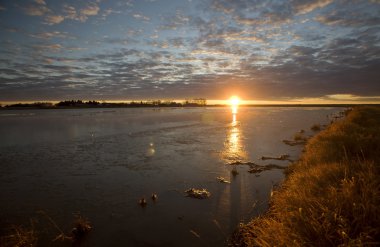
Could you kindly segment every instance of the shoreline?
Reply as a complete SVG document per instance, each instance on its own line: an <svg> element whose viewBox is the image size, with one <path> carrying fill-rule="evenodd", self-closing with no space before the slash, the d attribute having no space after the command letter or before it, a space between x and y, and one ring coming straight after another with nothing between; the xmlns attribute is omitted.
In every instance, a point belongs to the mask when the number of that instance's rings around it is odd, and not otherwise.
<svg viewBox="0 0 380 247"><path fill-rule="evenodd" d="M0 107L0 111L3 110L39 110L37 109L46 110L77 109L100 109L129 108L213 108L230 107L230 105L143 105L132 105L126 104L122 105L116 104L96 105L92 106L91 105L77 106L35 106L32 104L25 106L9 106L7 105ZM369 107L380 107L380 104L264 104L262 105L239 105L239 107L258 107L256 108L265 107L287 107L291 108L296 107L336 107L347 108L368 106Z"/></svg>
<svg viewBox="0 0 380 247"><path fill-rule="evenodd" d="M245 224L241 224L231 238L228 246L301 246L374 245L379 244L380 234L380 156L380 107L359 106L354 108L345 118L333 123L310 139L305 146L305 151L297 162L292 164L285 171L286 176L279 189L274 192L270 200L270 206L267 212Z"/></svg>

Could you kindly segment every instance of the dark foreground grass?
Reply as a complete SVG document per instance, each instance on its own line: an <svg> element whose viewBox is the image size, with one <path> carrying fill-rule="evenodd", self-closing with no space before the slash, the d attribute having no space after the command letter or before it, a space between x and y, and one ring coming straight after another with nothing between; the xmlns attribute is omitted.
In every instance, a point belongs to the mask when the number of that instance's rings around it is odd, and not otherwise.
<svg viewBox="0 0 380 247"><path fill-rule="evenodd" d="M380 107L358 107L349 112L345 119L335 122L326 129L308 141L300 161L290 166L287 172L287 176L280 189L274 193L271 199L269 211L245 225L241 225L232 238L231 246L376 246L380 245Z"/></svg>
<svg viewBox="0 0 380 247"><path fill-rule="evenodd" d="M89 221L85 218L79 214L75 216L74 227L70 233L65 233L57 224L46 212L42 211L38 211L39 215L44 217L35 218L30 220L30 226L17 226L13 225L8 229L2 229L3 232L0 235L0 247L26 247L49 246L54 246L58 243L58 246L62 246L59 242L63 243L64 242L72 246L79 246L86 236L90 231L92 227ZM45 218L50 224L50 228L56 231L56 235L54 239L52 236L51 244L45 243L47 242L41 243L40 240L41 235L45 231L35 223L41 222Z"/></svg>

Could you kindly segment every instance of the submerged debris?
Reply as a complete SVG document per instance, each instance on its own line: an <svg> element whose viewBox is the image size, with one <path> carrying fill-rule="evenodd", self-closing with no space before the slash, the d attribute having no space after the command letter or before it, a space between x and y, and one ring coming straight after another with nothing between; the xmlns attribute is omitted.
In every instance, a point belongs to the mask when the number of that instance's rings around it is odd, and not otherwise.
<svg viewBox="0 0 380 247"><path fill-rule="evenodd" d="M209 197L210 197L211 193L205 189L199 189L191 188L185 191L185 192L189 198L190 197L200 199L205 199Z"/></svg>
<svg viewBox="0 0 380 247"><path fill-rule="evenodd" d="M259 165L251 166L249 171L247 172L252 173L259 173L267 170L278 169L285 169L285 167L278 165L274 164L270 164L268 165Z"/></svg>
<svg viewBox="0 0 380 247"><path fill-rule="evenodd" d="M262 156L261 159L264 160L281 160L294 161L288 158L291 156L287 154L282 154L284 155L281 155L278 157Z"/></svg>
<svg viewBox="0 0 380 247"><path fill-rule="evenodd" d="M224 183L230 184L231 182L227 180L223 177L218 177L216 178L219 182Z"/></svg>
<svg viewBox="0 0 380 247"><path fill-rule="evenodd" d="M287 145L294 146L298 145L302 145L306 144L306 140L293 141L289 140L283 140L283 144L284 143Z"/></svg>
<svg viewBox="0 0 380 247"><path fill-rule="evenodd" d="M190 234L191 232L195 237L200 238L202 237L198 234L198 233L193 230L190 230Z"/></svg>
<svg viewBox="0 0 380 247"><path fill-rule="evenodd" d="M273 164L263 165L259 165L253 162L246 162L236 161L228 164L229 165L234 165L232 166L241 165L247 165L251 168L247 171L250 173L258 173L269 170L274 169L285 169L285 167L279 165ZM265 157L263 156L262 160L269 159L273 159L286 160L290 161L292 160L288 159L289 155L280 155L282 156L276 158L269 157ZM237 173L237 171L235 167L234 168L236 173ZM233 174L234 170L231 171Z"/></svg>
<svg viewBox="0 0 380 247"><path fill-rule="evenodd" d="M234 162L227 164L232 166L241 165L249 165L247 166L257 165L253 162L246 162L238 161L234 161Z"/></svg>
<svg viewBox="0 0 380 247"><path fill-rule="evenodd" d="M72 229L71 233L74 240L78 240L82 239L85 235L89 233L89 232L92 228L89 221L81 216L78 216L75 222L75 227Z"/></svg>

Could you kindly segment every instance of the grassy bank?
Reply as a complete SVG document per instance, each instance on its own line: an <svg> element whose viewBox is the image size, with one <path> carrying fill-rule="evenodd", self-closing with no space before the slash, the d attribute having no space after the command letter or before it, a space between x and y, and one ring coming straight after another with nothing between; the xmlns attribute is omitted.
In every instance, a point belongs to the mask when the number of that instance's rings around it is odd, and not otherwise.
<svg viewBox="0 0 380 247"><path fill-rule="evenodd" d="M287 169L287 176L280 189L275 192L271 198L269 211L263 215L240 227L234 235L231 242L231 246L364 246L380 244L380 107L355 107L344 120L337 121L308 141L301 159Z"/></svg>

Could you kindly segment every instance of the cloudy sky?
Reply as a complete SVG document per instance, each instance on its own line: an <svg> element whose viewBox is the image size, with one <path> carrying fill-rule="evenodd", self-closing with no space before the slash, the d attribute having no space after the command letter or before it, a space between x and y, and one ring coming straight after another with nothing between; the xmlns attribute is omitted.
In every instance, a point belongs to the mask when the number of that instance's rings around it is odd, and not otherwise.
<svg viewBox="0 0 380 247"><path fill-rule="evenodd" d="M209 99L225 99L234 93L245 99L270 101L329 100L380 102L380 0L299 0L287 1L229 0L123 0L66 1L38 0L21 1L0 0L0 101L25 101L79 99L113 100L154 99L160 98L175 99L202 97Z"/></svg>

